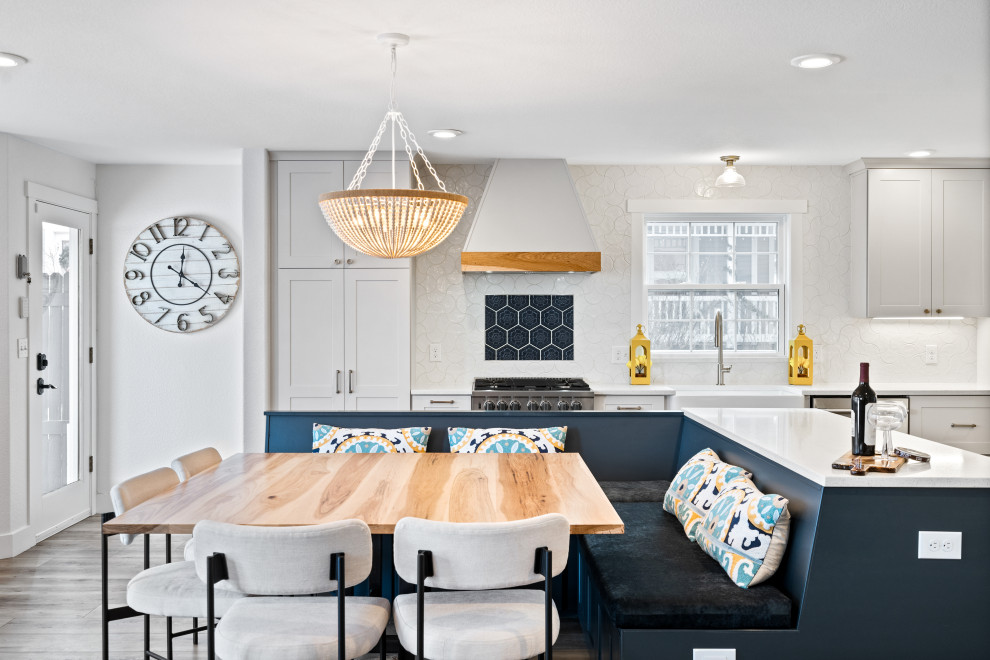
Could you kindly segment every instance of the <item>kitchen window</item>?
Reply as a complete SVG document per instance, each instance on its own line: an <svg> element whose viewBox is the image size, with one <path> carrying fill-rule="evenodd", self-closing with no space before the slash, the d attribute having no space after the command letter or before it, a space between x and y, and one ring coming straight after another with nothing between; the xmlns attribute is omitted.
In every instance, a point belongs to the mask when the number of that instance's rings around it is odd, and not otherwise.
<svg viewBox="0 0 990 660"><path fill-rule="evenodd" d="M641 253L640 304L654 352L686 356L715 350L714 319L716 311L722 311L725 340L724 350L740 356L781 356L786 342L785 287L788 259L787 215L778 214L647 214L643 214Z"/></svg>

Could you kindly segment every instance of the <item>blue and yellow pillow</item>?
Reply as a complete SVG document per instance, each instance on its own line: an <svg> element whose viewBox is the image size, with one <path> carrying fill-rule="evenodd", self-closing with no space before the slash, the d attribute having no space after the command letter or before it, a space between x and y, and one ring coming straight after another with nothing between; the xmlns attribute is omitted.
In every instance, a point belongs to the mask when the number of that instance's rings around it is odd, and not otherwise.
<svg viewBox="0 0 990 660"><path fill-rule="evenodd" d="M345 428L322 424L314 424L313 433L313 453L425 453L431 427L416 427L393 429L367 429Z"/></svg>
<svg viewBox="0 0 990 660"><path fill-rule="evenodd" d="M742 478L751 479L752 474L740 467L722 462L716 453L710 449L704 449L687 461L678 472L665 495L663 505L664 510L675 515L681 523L689 540L696 541L696 530L701 524L715 500L733 481Z"/></svg>
<svg viewBox="0 0 990 660"><path fill-rule="evenodd" d="M452 453L555 453L564 451L564 446L567 427L557 427L526 429L515 429L495 428L479 429L459 427L448 429L448 437Z"/></svg>
<svg viewBox="0 0 990 660"><path fill-rule="evenodd" d="M704 551L718 562L733 581L742 588L758 584L772 576L779 566L788 540L790 518L787 506L788 500L779 495L762 493L749 479L740 479L731 483L714 501L704 521L696 530L697 542Z"/></svg>

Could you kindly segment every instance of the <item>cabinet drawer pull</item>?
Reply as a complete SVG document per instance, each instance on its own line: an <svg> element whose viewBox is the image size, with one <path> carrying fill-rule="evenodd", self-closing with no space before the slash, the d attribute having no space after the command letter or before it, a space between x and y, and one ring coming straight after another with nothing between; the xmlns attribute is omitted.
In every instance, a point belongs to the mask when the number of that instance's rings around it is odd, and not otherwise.
<svg viewBox="0 0 990 660"><path fill-rule="evenodd" d="M353 386L353 382L354 370L348 370L348 393L354 394Z"/></svg>
<svg viewBox="0 0 990 660"><path fill-rule="evenodd" d="M336 393L340 395L341 391L340 384L341 370L336 370L336 377L335 381L336 387Z"/></svg>
<svg viewBox="0 0 990 660"><path fill-rule="evenodd" d="M432 399L428 402L431 404L448 404L452 405L456 402L453 400L432 400Z"/></svg>
<svg viewBox="0 0 990 660"><path fill-rule="evenodd" d="M626 410L631 410L635 411L636 410L642 410L642 406L617 406L617 410L621 411Z"/></svg>
<svg viewBox="0 0 990 660"><path fill-rule="evenodd" d="M950 424L951 428L976 428L977 424L973 423L965 424L956 423L952 423Z"/></svg>
<svg viewBox="0 0 990 660"><path fill-rule="evenodd" d="M334 264L336 264L338 265L342 263L342 260L338 258L334 259Z"/></svg>

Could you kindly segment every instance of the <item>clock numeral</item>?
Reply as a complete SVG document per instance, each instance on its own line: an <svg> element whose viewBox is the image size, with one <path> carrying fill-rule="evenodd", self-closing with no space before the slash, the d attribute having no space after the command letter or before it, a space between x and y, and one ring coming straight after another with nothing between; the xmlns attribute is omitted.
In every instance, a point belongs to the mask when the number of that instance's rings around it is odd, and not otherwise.
<svg viewBox="0 0 990 660"><path fill-rule="evenodd" d="M224 254L229 254L231 251L231 247L229 243L224 243L223 248L216 250L212 250L212 255L213 253L214 258L218 258Z"/></svg>
<svg viewBox="0 0 990 660"><path fill-rule="evenodd" d="M131 247L130 253L143 261L147 261L148 256L150 256L152 250L146 243L138 242Z"/></svg>
<svg viewBox="0 0 990 660"><path fill-rule="evenodd" d="M185 317L189 314L184 313L178 315L177 322L177 326L178 330L184 332L188 330L189 324Z"/></svg>
<svg viewBox="0 0 990 660"><path fill-rule="evenodd" d="M136 306L140 306L149 300L151 296L148 291L143 291L138 295L134 296L132 299L132 303Z"/></svg>
<svg viewBox="0 0 990 660"><path fill-rule="evenodd" d="M129 270L125 272L125 278L129 280L136 280L145 278L145 273L141 271L137 270Z"/></svg>
<svg viewBox="0 0 990 660"><path fill-rule="evenodd" d="M149 232L154 239L156 244L164 241L166 237L162 228L158 223L155 223L149 227Z"/></svg>
<svg viewBox="0 0 990 660"><path fill-rule="evenodd" d="M157 325L158 324L171 312L170 308L162 307L158 308L163 311L163 314L157 319L153 322Z"/></svg>
<svg viewBox="0 0 990 660"><path fill-rule="evenodd" d="M200 237L199 236L199 241L203 241L205 238L210 227L210 225L206 224Z"/></svg>
<svg viewBox="0 0 990 660"><path fill-rule="evenodd" d="M218 277L222 279L228 279L237 278L239 275L239 271L235 270L229 270L222 268L218 272Z"/></svg>
<svg viewBox="0 0 990 660"><path fill-rule="evenodd" d="M173 237L183 236L189 227L189 222L188 218L182 217L175 217L173 220Z"/></svg>
<svg viewBox="0 0 990 660"><path fill-rule="evenodd" d="M229 304L233 298L233 296L221 293L222 292L215 292L215 296L224 304Z"/></svg>
<svg viewBox="0 0 990 660"><path fill-rule="evenodd" d="M215 316L211 313L204 311L208 307L205 305L197 310L200 314L200 315L209 318L205 322L208 324L212 324L215 320Z"/></svg>

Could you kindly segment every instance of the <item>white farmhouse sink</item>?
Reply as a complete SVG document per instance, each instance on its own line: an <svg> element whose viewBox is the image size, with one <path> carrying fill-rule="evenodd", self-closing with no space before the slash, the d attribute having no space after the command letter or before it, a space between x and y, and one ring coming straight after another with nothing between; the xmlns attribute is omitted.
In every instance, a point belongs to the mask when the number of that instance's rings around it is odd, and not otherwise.
<svg viewBox="0 0 990 660"><path fill-rule="evenodd" d="M687 408L710 408L714 407L737 408L804 408L803 394L799 389L783 386L672 386L676 393L670 400L669 408L679 410Z"/></svg>

